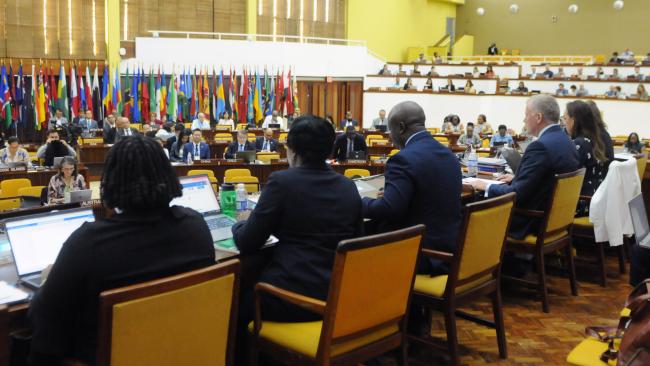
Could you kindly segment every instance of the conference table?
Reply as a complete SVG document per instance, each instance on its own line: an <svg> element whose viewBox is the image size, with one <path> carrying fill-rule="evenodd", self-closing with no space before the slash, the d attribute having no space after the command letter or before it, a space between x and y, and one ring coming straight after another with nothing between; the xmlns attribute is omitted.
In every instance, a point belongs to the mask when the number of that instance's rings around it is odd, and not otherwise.
<svg viewBox="0 0 650 366"><path fill-rule="evenodd" d="M32 186L46 186L49 184L51 177L60 172L56 169L54 169L39 167L28 169L0 169L0 181L8 179L16 179L25 178L30 179ZM89 182L89 176L87 167L82 164L78 164L77 169L78 173L82 175L87 183Z"/></svg>

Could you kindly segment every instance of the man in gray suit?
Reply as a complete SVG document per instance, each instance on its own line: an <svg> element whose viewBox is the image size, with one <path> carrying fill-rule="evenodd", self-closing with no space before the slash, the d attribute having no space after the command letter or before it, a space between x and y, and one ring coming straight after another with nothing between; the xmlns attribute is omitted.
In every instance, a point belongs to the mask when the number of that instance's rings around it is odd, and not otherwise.
<svg viewBox="0 0 650 366"><path fill-rule="evenodd" d="M68 122L67 118L63 116L63 113L61 109L57 109L54 116L49 120L48 125L48 130L60 129L68 126Z"/></svg>
<svg viewBox="0 0 650 366"><path fill-rule="evenodd" d="M373 129L378 129L378 126L386 126L387 129L387 125L386 112L383 108L379 112L379 117L374 119L372 125Z"/></svg>
<svg viewBox="0 0 650 366"><path fill-rule="evenodd" d="M130 121L125 117L118 117L116 124L116 128L111 129L108 135L105 139L105 143L112 144L117 143L122 138L130 136L135 136L140 134L135 128L130 128Z"/></svg>

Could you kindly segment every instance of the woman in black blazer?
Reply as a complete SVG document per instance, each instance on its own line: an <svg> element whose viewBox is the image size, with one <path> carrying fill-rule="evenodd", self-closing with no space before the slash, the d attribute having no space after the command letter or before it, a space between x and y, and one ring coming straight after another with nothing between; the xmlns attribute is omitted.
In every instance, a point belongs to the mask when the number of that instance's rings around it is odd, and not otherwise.
<svg viewBox="0 0 650 366"><path fill-rule="evenodd" d="M149 138L135 136L118 141L110 150L107 156L101 185L103 205L117 213L109 218L86 223L73 233L63 245L46 282L32 300L29 315L33 325L30 360L30 365L59 365L63 359L74 359L90 365L95 363L99 298L102 291L181 273L214 264L214 249L209 228L200 214L188 208L169 205L172 199L182 195L181 185L159 143Z"/></svg>
<svg viewBox="0 0 650 366"><path fill-rule="evenodd" d="M325 161L331 153L336 133L330 123L319 117L303 116L295 120L287 139L287 157L291 168L271 174L256 206L247 221L238 222L233 228L234 240L245 261L247 255L258 253L271 233L280 240L273 249L268 263L262 272L259 280L303 295L323 300L327 298L331 272L338 243L342 240L360 236L362 232L361 198L354 182L333 170ZM267 297L262 300L262 318L266 320L288 322L317 320L317 315L273 298ZM238 356L245 356L246 327L253 317L253 281L248 289L242 283L238 335ZM236 363L245 365L239 357Z"/></svg>

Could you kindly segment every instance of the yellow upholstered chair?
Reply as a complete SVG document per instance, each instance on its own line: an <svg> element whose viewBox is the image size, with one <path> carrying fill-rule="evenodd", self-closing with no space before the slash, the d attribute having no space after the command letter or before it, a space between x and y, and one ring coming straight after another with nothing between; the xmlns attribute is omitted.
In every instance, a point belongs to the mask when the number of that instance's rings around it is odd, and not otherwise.
<svg viewBox="0 0 650 366"><path fill-rule="evenodd" d="M23 197L35 197L40 198L43 190L47 187L45 186L31 186L27 187L23 187L18 189L17 194L18 196Z"/></svg>
<svg viewBox="0 0 650 366"><path fill-rule="evenodd" d="M646 153L640 154L642 155L637 156L637 168L639 176L641 182L643 181L646 168L648 159L648 154Z"/></svg>
<svg viewBox="0 0 650 366"><path fill-rule="evenodd" d="M436 134L440 133L440 128L436 128L438 127L434 128L427 128L426 130L433 135Z"/></svg>
<svg viewBox="0 0 650 366"><path fill-rule="evenodd" d="M545 211L515 209L515 214L533 218L541 221L537 234L529 234L523 240L507 237L506 250L510 252L531 254L534 256L537 275L537 282L533 283L517 278L503 276L512 281L527 285L535 285L542 300L542 307L544 312L549 312L548 295L546 281L544 255L551 253L555 253L563 249L565 258L566 268L569 276L572 295L577 296L577 286L572 246L572 226L585 172L584 167L574 172L556 175L550 199Z"/></svg>
<svg viewBox="0 0 650 366"><path fill-rule="evenodd" d="M10 198L0 199L0 212L10 210L17 209L21 207L21 199L18 197L14 198Z"/></svg>
<svg viewBox="0 0 650 366"><path fill-rule="evenodd" d="M350 168L351 169L347 169L344 171L344 175L349 178L358 177L369 177L370 175L370 171L366 169L362 169Z"/></svg>
<svg viewBox="0 0 650 366"><path fill-rule="evenodd" d="M238 125L237 123L236 129L239 130L246 130L248 129L248 125L245 123L239 123Z"/></svg>
<svg viewBox="0 0 650 366"><path fill-rule="evenodd" d="M133 128L134 128L139 131L142 131L142 124L140 123L130 123L130 127Z"/></svg>
<svg viewBox="0 0 650 366"><path fill-rule="evenodd" d="M389 144L389 140L387 139L372 139L371 141L370 139L370 144L367 146L387 145Z"/></svg>
<svg viewBox="0 0 650 366"><path fill-rule="evenodd" d="M372 140L376 139L380 140L384 139L383 135L375 134L371 134L366 136L366 142L369 146L370 145Z"/></svg>
<svg viewBox="0 0 650 366"><path fill-rule="evenodd" d="M254 133L250 133L250 132L247 134L248 138L247 138L249 142L253 142L254 143L256 141L257 137Z"/></svg>
<svg viewBox="0 0 650 366"><path fill-rule="evenodd" d="M241 169L227 169L224 174L224 182L228 182L229 179L231 179L236 176L251 176L251 172L249 169L243 168Z"/></svg>
<svg viewBox="0 0 650 366"><path fill-rule="evenodd" d="M197 169L193 170L190 170L187 174L188 176L201 175L207 175L212 187L214 191L214 192L218 192L218 180L215 176L213 171L211 170L205 169L203 170Z"/></svg>
<svg viewBox="0 0 650 366"><path fill-rule="evenodd" d="M390 157L398 153L399 153L400 150L398 149L393 149L393 151L392 149L388 155L388 157Z"/></svg>
<svg viewBox="0 0 650 366"><path fill-rule="evenodd" d="M100 293L99 340L97 350L97 366L148 365L210 365L233 366L235 332L240 264L236 260L173 276Z"/></svg>
<svg viewBox="0 0 650 366"><path fill-rule="evenodd" d="M267 152L258 152L256 155L256 159L261 161L265 163L270 163L272 159L273 160L277 160L281 158L279 153Z"/></svg>
<svg viewBox="0 0 650 366"><path fill-rule="evenodd" d="M432 276L428 275L417 275L412 296L412 301L428 308L441 310L444 314L447 337L447 348L450 354L451 365L460 365L456 324L456 316L482 324L496 329L500 358L507 358L507 351L500 290L500 267L506 237L515 200L515 194L511 193L500 197L466 205L463 210L462 231L458 239L456 254L441 252L423 248L422 255L448 262L451 269L449 275ZM492 301L494 322L478 318L472 315L459 311L457 307L465 305L475 299L488 295ZM408 335L410 339L433 346L439 345L428 338Z"/></svg>
<svg viewBox="0 0 650 366"><path fill-rule="evenodd" d="M36 151L29 151L28 154L29 157L31 162L34 163L38 163L39 159Z"/></svg>
<svg viewBox="0 0 650 366"><path fill-rule="evenodd" d="M186 122L184 123L183 124L185 129L191 129L191 127L192 123L190 122Z"/></svg>
<svg viewBox="0 0 650 366"><path fill-rule="evenodd" d="M31 187L31 181L26 178L19 178L15 179L6 179L0 182L0 188L1 192L0 197L1 198L13 197L18 196L18 189L25 187Z"/></svg>
<svg viewBox="0 0 650 366"><path fill-rule="evenodd" d="M275 359L291 365L354 365L376 357L390 350L401 347L404 365L407 359L405 337L408 307L420 244L425 227L419 224L413 227L383 234L342 241L337 247L327 301L312 298L264 283L256 284L256 302L255 320L248 328L253 334L251 345L251 365L257 365L257 356L259 351L269 354ZM261 294L275 297L323 317L322 321L291 323L262 321L260 317L260 298Z"/></svg>
<svg viewBox="0 0 650 366"><path fill-rule="evenodd" d="M279 136L278 141L281 142L286 142L288 135L288 133L287 132L283 132L279 134Z"/></svg>
<svg viewBox="0 0 650 366"><path fill-rule="evenodd" d="M481 142L481 146L482 148L486 148L490 147L490 139L486 138L484 140L483 138Z"/></svg>
<svg viewBox="0 0 650 366"><path fill-rule="evenodd" d="M441 143L446 144L448 143L448 138L444 136L434 136L434 139Z"/></svg>
<svg viewBox="0 0 650 366"><path fill-rule="evenodd" d="M594 57L594 63L597 64L604 64L606 61L606 55L602 54L599 54Z"/></svg>
<svg viewBox="0 0 650 366"><path fill-rule="evenodd" d="M213 140L215 141L222 142L232 142L233 140L233 138L231 133L226 133L220 132L222 133L215 133Z"/></svg>
<svg viewBox="0 0 650 366"><path fill-rule="evenodd" d="M224 181L226 183L232 183L236 185L240 183L244 183L247 193L252 193L259 192L260 188L259 181L258 177L247 175L243 176L234 176L231 178L225 178Z"/></svg>
<svg viewBox="0 0 650 366"><path fill-rule="evenodd" d="M593 337L589 337L584 340L570 352L567 358L567 363L576 366L616 366L616 360L611 360L607 362L603 362L599 357L610 348L608 342ZM625 322L629 319L631 312L629 308L624 308L620 314L621 321ZM614 346L617 350L620 344L620 339L614 339ZM599 336L606 336L606 334L600 333Z"/></svg>

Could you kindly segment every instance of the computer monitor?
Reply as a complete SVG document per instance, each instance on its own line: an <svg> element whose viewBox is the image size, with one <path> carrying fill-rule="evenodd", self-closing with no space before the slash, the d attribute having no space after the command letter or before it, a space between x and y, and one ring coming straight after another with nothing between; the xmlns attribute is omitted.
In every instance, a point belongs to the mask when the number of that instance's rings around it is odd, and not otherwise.
<svg viewBox="0 0 650 366"><path fill-rule="evenodd" d="M57 167L57 168L61 166L61 163L65 157L69 157L74 159L74 156L68 155L69 156L58 157L54 157L53 160L53 167Z"/></svg>
<svg viewBox="0 0 650 366"><path fill-rule="evenodd" d="M251 163L255 161L256 157L256 151L252 150L253 151L245 151L237 152L236 154L236 158L238 159L242 159L247 163Z"/></svg>
<svg viewBox="0 0 650 366"><path fill-rule="evenodd" d="M639 246L646 248L650 248L650 229L644 203L642 194L639 194L628 203L635 235L636 240Z"/></svg>
<svg viewBox="0 0 650 366"><path fill-rule="evenodd" d="M379 125L375 127L376 129L377 130L382 132L386 132L387 130L387 125Z"/></svg>
<svg viewBox="0 0 650 366"><path fill-rule="evenodd" d="M182 186L182 196L176 198L170 202L170 206L176 205L190 208L204 215L212 214L216 214L220 212L220 207L211 184L207 175L196 175L192 176L180 177L179 180Z"/></svg>
<svg viewBox="0 0 650 366"><path fill-rule="evenodd" d="M92 208L81 208L61 211L52 211L47 213L20 217L6 220L4 224L11 248L17 272L19 277L40 272L48 266L54 263L63 245L73 232L86 222L91 222L95 220Z"/></svg>

